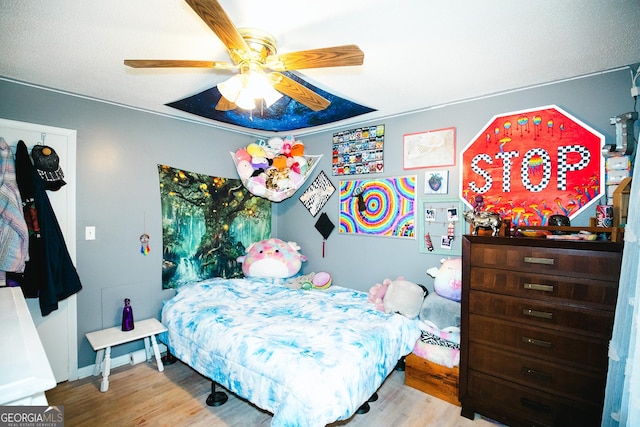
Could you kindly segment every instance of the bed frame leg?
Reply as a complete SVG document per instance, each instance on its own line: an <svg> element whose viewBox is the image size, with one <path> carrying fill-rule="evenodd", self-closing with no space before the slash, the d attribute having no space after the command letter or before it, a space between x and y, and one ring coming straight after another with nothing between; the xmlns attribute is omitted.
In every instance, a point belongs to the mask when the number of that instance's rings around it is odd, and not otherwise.
<svg viewBox="0 0 640 427"><path fill-rule="evenodd" d="M405 360L405 355L398 360L398 361L395 367L395 370L400 371L405 371L405 365L406 367Z"/></svg>
<svg viewBox="0 0 640 427"><path fill-rule="evenodd" d="M162 361L164 366L170 365L176 362L177 360L177 358L171 353L169 349L167 349L166 355L161 359Z"/></svg>
<svg viewBox="0 0 640 427"><path fill-rule="evenodd" d="M369 412L370 408L370 406L368 402L365 402L364 404L360 406L358 410L355 412L358 414L365 414Z"/></svg>
<svg viewBox="0 0 640 427"><path fill-rule="evenodd" d="M368 412L369 412L370 408L369 402L373 402L378 400L378 396L377 392L373 392L375 393L368 399L368 401L363 404L356 412L358 414L364 414Z"/></svg>
<svg viewBox="0 0 640 427"><path fill-rule="evenodd" d="M207 397L206 401L207 405L216 407L222 405L227 402L228 398L227 394L224 392L215 390L216 386L216 382L212 381L211 384L211 394Z"/></svg>

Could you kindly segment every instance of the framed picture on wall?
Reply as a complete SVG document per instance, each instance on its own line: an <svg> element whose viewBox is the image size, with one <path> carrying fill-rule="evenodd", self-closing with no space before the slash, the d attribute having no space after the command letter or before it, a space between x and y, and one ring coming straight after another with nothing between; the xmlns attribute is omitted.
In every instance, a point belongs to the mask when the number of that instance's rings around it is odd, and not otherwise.
<svg viewBox="0 0 640 427"><path fill-rule="evenodd" d="M455 128L453 127L424 132L405 134L403 137L403 169L409 169L449 166L455 166L456 157L455 138Z"/></svg>
<svg viewBox="0 0 640 427"><path fill-rule="evenodd" d="M425 181L424 194L448 194L448 170L434 170L432 171L425 171Z"/></svg>
<svg viewBox="0 0 640 427"><path fill-rule="evenodd" d="M334 192L335 188L329 179L323 171L320 172L315 179L300 197L299 199L307 209L311 215L315 217L317 214L323 207Z"/></svg>
<svg viewBox="0 0 640 427"><path fill-rule="evenodd" d="M415 239L415 193L417 176L407 176L373 179L345 180L339 182L339 225L338 229L340 234L361 235Z"/></svg>

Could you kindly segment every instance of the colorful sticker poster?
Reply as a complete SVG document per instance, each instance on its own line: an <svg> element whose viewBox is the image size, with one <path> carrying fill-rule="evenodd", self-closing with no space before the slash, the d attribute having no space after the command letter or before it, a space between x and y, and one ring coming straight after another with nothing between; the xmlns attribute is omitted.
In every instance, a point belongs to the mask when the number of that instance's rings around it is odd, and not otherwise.
<svg viewBox="0 0 640 427"><path fill-rule="evenodd" d="M332 153L332 170L334 176L364 174L382 173L384 170L384 125L378 125L343 131L333 134Z"/></svg>
<svg viewBox="0 0 640 427"><path fill-rule="evenodd" d="M460 197L470 210L479 205L485 210L497 213L504 219L510 219L513 226L546 226L550 216L555 214L564 215L572 219L598 201L604 191L604 161L601 154L605 141L604 136L557 106L548 106L494 116L461 152L461 176Z"/></svg>
<svg viewBox="0 0 640 427"><path fill-rule="evenodd" d="M339 234L376 236L415 239L415 224L416 182L418 178L414 175L410 176L374 179L349 180L339 181Z"/></svg>

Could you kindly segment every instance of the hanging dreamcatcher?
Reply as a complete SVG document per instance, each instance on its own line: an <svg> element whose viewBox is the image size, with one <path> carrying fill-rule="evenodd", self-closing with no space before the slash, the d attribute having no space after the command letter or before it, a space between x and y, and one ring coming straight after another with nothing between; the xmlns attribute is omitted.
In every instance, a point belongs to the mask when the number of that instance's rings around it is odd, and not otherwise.
<svg viewBox="0 0 640 427"><path fill-rule="evenodd" d="M143 233L140 237L139 239L141 246L140 245L140 250L141 254L145 255L145 256L149 254L150 250L149 242L150 238L150 237L146 232L146 214L145 212L143 219Z"/></svg>

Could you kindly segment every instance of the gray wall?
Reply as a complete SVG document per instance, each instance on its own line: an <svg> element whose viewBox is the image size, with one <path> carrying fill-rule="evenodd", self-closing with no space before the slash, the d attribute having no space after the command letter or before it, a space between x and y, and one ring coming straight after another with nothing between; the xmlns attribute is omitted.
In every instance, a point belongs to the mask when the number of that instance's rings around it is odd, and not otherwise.
<svg viewBox="0 0 640 427"><path fill-rule="evenodd" d="M96 358L84 336L86 332L118 324L122 299L128 297L133 300L135 318L158 316L162 300L172 296L172 291L161 290L161 231L157 163L217 176L237 177L228 152L253 141L254 137L220 130L216 128L161 116L0 80L0 117L77 130L77 268L84 287L78 296L78 367L90 366ZM362 124L385 124L385 177L412 174L418 174L418 188L424 188L424 170L402 170L402 134L456 126L458 151L465 146L494 115L553 104L557 105L605 135L608 143L613 142L615 128L608 123L610 117L633 110L628 69L612 72L428 110L399 117ZM322 239L314 227L316 219L310 215L298 199L303 189L291 198L274 206L274 236L298 242L309 259L302 271L327 271L333 275L334 283L365 291L377 282L400 275L433 289L433 279L426 275L426 269L438 265L442 255L419 253L419 240L339 235L336 228L326 243L325 258L321 257ZM338 179L330 174L332 132L300 134L308 153L324 155L320 166L337 188ZM140 255L138 239L146 222L146 231L151 237L151 253L147 256ZM323 210L337 224L338 196L335 192ZM449 195L457 195L459 164L449 172ZM140 348L140 343L115 347L113 355L118 356ZM96 241L84 241L84 229L88 225L96 226ZM591 211L574 220L575 225L587 225Z"/></svg>
<svg viewBox="0 0 640 427"><path fill-rule="evenodd" d="M604 135L607 143L615 143L615 127L608 122L611 117L634 110L633 99L630 94L631 83L628 69L608 73L457 104L382 121L367 123L362 125L385 124L385 176L418 174L418 195L424 187L424 170L402 170L402 138L404 134L456 126L456 145L458 154L495 115L555 104ZM312 218L296 196L278 206L279 232L278 237L287 240L296 240L310 260L304 266L304 272L328 271L333 275L334 283L365 290L385 278L394 278L399 275L433 289L433 279L425 273L428 268L437 267L444 256L419 252L419 241L374 237L364 237L339 234L336 228L326 242L325 258L322 258L322 237L313 227L317 218ZM324 154L321 166L337 189L340 177L331 176L331 132L300 138L316 152ZM449 168L449 195L457 195L459 184L459 160L454 168ZM335 192L323 209L336 225L338 220L338 197ZM572 220L572 225L588 225L590 217L594 216L595 207Z"/></svg>

